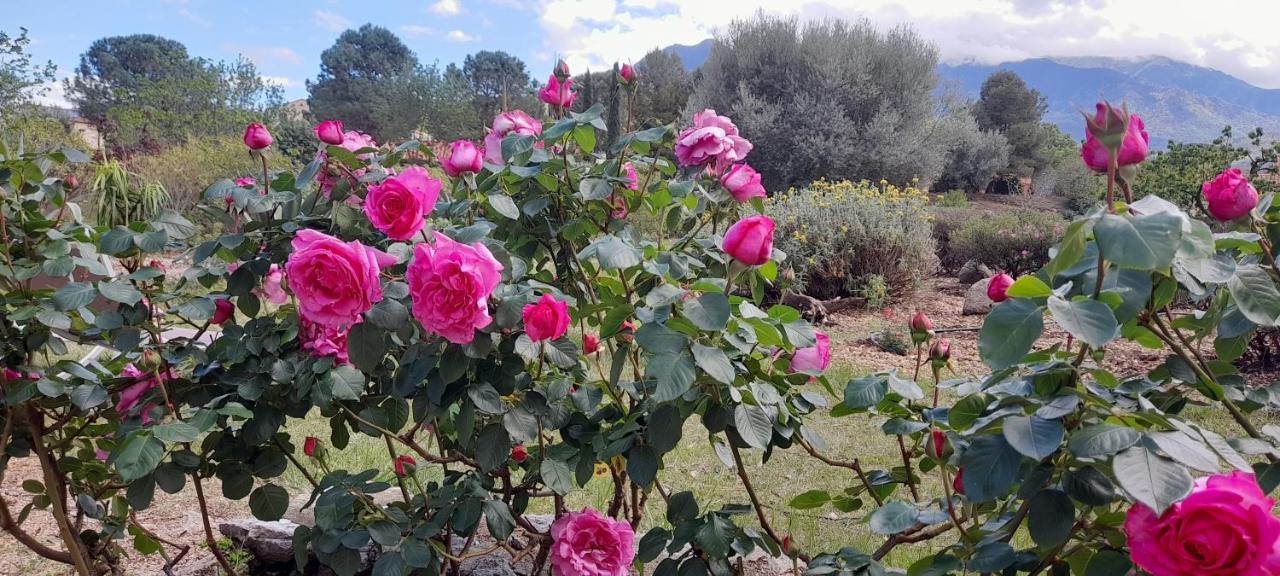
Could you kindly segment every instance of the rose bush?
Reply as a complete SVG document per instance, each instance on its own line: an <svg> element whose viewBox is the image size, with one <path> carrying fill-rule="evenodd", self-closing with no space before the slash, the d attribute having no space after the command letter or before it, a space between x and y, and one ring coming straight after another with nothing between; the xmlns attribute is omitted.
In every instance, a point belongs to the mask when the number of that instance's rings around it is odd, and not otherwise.
<svg viewBox="0 0 1280 576"><path fill-rule="evenodd" d="M87 575L117 570L134 554L174 552L132 514L191 484L206 518L210 479L264 520L281 519L292 499L277 477L293 466L313 487L303 497L316 521L294 532L298 563L313 555L340 575L356 574L366 548L377 550L376 575L440 573L487 551L449 545L483 529L501 542L519 528L535 565L563 576L619 574L643 569L662 576L734 573L739 558L757 549L806 561L809 574L1067 573L1122 576L1135 564L1157 576L1201 566L1205 575L1271 567L1277 530L1267 495L1280 479L1279 449L1271 429L1254 426L1249 413L1280 405L1272 387L1248 387L1231 364L1256 329L1280 324L1279 210L1268 197L1217 230L1152 195L1135 202L1116 201L1118 163L1109 161L1107 204L1073 222L1043 268L1014 280L980 329L979 352L991 374L946 380L953 350L923 315L912 319L916 373L873 373L852 378L838 392L828 374L833 344L794 309L764 300L785 259L761 200L739 203L721 177L753 148L727 118L705 110L683 131L671 125L598 139L606 124L599 107L542 122L520 111L502 112L485 140L483 166L457 158L457 175L429 194L418 143L381 147L349 131L297 174L267 169L257 190L223 179L208 187L206 212L223 215L222 234L187 247L191 265L176 282L166 280L153 255L191 241L195 226L175 213L113 229L90 226L67 197L57 166L84 156L68 149L37 155L0 149L4 367L0 475L11 457L35 456L43 480L25 483L30 507L50 510L61 542L56 548L32 538L6 497L0 497L0 527L34 552ZM752 464L782 450L802 451L851 475L847 490L804 492L791 505L860 516L883 541L875 550L812 551L771 524L767 494L752 485ZM659 480L666 457L694 430L738 476L747 502L705 508L677 479ZM852 454L829 453L812 416L821 411L834 418L872 417L900 448L901 466L878 470ZM1166 352L1165 363L1146 374L1112 374L1099 362L1121 337ZM342 471L328 461L357 434L378 438L388 449L382 469ZM1230 440L1189 417L1194 404L1222 406L1243 436ZM602 510L569 511L566 495L593 481L611 485ZM113 348L97 365L49 358L67 354L65 339ZM312 413L328 421L329 437L294 439L283 425ZM1072 339L1035 350L1047 313ZM909 567L884 565L894 548L928 541ZM543 531L525 517L538 498L557 518ZM1123 120L1098 137L1114 157L1128 128ZM652 237L640 234L626 218L638 212L657 225ZM1175 316L1170 307L1179 297L1197 301L1196 313ZM233 571L208 529L205 542L227 571ZM113 257L124 271L113 278L98 256ZM245 143L270 160L261 133ZM1253 474L1192 478L1235 468ZM920 368L938 384L926 395ZM1128 117L1105 107L1103 119Z"/></svg>

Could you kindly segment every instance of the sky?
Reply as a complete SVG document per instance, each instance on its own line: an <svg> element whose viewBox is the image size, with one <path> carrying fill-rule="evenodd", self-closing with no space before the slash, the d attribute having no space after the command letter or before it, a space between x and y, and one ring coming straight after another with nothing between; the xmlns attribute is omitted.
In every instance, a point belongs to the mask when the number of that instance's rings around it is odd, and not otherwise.
<svg viewBox="0 0 1280 576"><path fill-rule="evenodd" d="M32 55L39 61L52 60L62 78L72 73L81 53L97 38L135 33L159 34L184 43L192 55L228 61L242 55L253 61L262 75L283 87L287 99L306 97L305 81L318 75L320 54L343 30L369 22L392 30L426 63L437 62L441 67L482 49L507 51L523 59L537 79L549 74L557 58L564 58L574 71L606 67L615 61L639 60L650 49L675 44L695 44L760 11L806 18L866 18L885 29L905 23L938 45L943 61L993 63L1047 56L1164 56L1220 70L1262 87L1280 88L1280 37L1273 26L1280 21L1280 0L517 0L57 0L53 2L11 1L0 29L13 34L19 26L29 29ZM42 99L50 103L64 103L60 85L54 85Z"/></svg>

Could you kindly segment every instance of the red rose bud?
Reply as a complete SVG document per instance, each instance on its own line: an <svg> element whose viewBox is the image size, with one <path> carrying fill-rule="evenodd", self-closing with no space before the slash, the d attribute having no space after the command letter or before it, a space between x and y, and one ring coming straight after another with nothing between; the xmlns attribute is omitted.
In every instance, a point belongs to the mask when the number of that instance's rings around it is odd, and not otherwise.
<svg viewBox="0 0 1280 576"><path fill-rule="evenodd" d="M343 122L336 120L326 120L315 126L313 130L318 139L327 144L332 145L342 145L344 138L344 131Z"/></svg>
<svg viewBox="0 0 1280 576"><path fill-rule="evenodd" d="M394 461L394 469L397 476L402 477L413 473L416 467L416 462L410 455L399 455Z"/></svg>
<svg viewBox="0 0 1280 576"><path fill-rule="evenodd" d="M964 472L963 467L957 470L955 478L953 479L952 486L953 490L958 494L964 495L965 491L963 483L963 476Z"/></svg>
<svg viewBox="0 0 1280 576"><path fill-rule="evenodd" d="M511 458L518 463L522 463L527 460L528 456L527 450L523 444L515 444L511 450Z"/></svg>
<svg viewBox="0 0 1280 576"><path fill-rule="evenodd" d="M210 324L220 325L231 319L234 315L234 306L230 300L226 298L215 299L215 311L210 320Z"/></svg>
<svg viewBox="0 0 1280 576"><path fill-rule="evenodd" d="M791 555L791 536L788 534L783 537L781 545L783 554L789 556Z"/></svg>
<svg viewBox="0 0 1280 576"><path fill-rule="evenodd" d="M632 83L637 79L637 75L632 64L626 63L621 66L619 73L619 78L624 85L628 85Z"/></svg>
<svg viewBox="0 0 1280 576"><path fill-rule="evenodd" d="M273 142L272 136L264 125L257 123L251 123L246 128L243 138L244 144L252 150L261 150L270 146Z"/></svg>
<svg viewBox="0 0 1280 576"><path fill-rule="evenodd" d="M73 174L69 174L63 178L64 187L71 189L77 188L78 184L78 178Z"/></svg>
<svg viewBox="0 0 1280 576"><path fill-rule="evenodd" d="M931 431L931 443L932 441L931 451L935 458L942 458L945 452L947 440L945 433L941 430L936 428Z"/></svg>
<svg viewBox="0 0 1280 576"><path fill-rule="evenodd" d="M311 457L315 457L316 452L318 445L318 438L311 436L307 436L304 441L303 451L306 456Z"/></svg>
<svg viewBox="0 0 1280 576"><path fill-rule="evenodd" d="M590 333L583 334L583 350L584 354L593 354L597 352L599 348L599 340L597 336Z"/></svg>
<svg viewBox="0 0 1280 576"><path fill-rule="evenodd" d="M633 335L636 329L636 325L630 320L626 320L621 325L619 332L624 340L628 341L632 341L634 337Z"/></svg>
<svg viewBox="0 0 1280 576"><path fill-rule="evenodd" d="M1010 286L1014 283L1014 279L1006 273L1003 272L990 279L987 289L987 296L994 302L1002 302L1008 299L1007 292Z"/></svg>
<svg viewBox="0 0 1280 576"><path fill-rule="evenodd" d="M921 311L917 311L912 317L909 322L909 327L912 339L914 344L919 345L927 341L933 333L933 325L930 319Z"/></svg>
<svg viewBox="0 0 1280 576"><path fill-rule="evenodd" d="M558 61L554 71L555 76L562 82L571 76L571 73L568 64L562 59Z"/></svg>

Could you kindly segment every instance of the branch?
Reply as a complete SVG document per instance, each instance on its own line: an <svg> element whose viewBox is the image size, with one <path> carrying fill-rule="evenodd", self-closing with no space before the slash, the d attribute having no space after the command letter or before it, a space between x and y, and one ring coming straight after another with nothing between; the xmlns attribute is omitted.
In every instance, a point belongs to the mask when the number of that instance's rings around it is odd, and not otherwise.
<svg viewBox="0 0 1280 576"><path fill-rule="evenodd" d="M729 442L737 473L742 483L757 514L757 516L762 528L770 538L781 546L782 538L778 536L770 524L765 514L764 509L752 485L740 455L738 448Z"/></svg>
<svg viewBox="0 0 1280 576"><path fill-rule="evenodd" d="M826 456L818 452L812 445L802 438L797 441L811 456L828 465L835 467L847 468L854 471L865 488L878 505L883 505L883 500L873 488L869 480L861 466L860 461L856 458L852 461L839 461Z"/></svg>

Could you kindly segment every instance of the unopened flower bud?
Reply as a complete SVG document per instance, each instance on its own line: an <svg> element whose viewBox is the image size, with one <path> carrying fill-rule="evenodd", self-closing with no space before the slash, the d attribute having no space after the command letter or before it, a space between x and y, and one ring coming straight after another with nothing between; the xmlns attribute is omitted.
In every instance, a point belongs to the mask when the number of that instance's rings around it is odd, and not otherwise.
<svg viewBox="0 0 1280 576"><path fill-rule="evenodd" d="M1129 115L1126 104L1118 109L1112 106L1109 102L1104 101L1098 103L1096 108L1097 112L1094 116L1081 112L1086 121L1086 131L1108 149L1114 152L1119 150L1124 140L1129 120Z"/></svg>
<svg viewBox="0 0 1280 576"><path fill-rule="evenodd" d="M159 370L163 364L163 360L160 354L155 349L147 349L142 352L142 357L139 364L145 372L153 372Z"/></svg>
<svg viewBox="0 0 1280 576"><path fill-rule="evenodd" d="M78 184L78 178L73 174L69 174L63 178L64 187L69 189L73 189L77 188Z"/></svg>
<svg viewBox="0 0 1280 576"><path fill-rule="evenodd" d="M943 338L934 341L930 347L928 353L931 361L935 367L940 367L945 365L949 362L950 356L950 344L948 340Z"/></svg>
<svg viewBox="0 0 1280 576"><path fill-rule="evenodd" d="M554 72L555 76L562 82L571 76L571 73L568 64L561 58L557 63Z"/></svg>
<svg viewBox="0 0 1280 576"><path fill-rule="evenodd" d="M919 345L925 342L932 336L934 327L930 319L921 311L917 311L912 317L909 322L909 327L913 343Z"/></svg>
<svg viewBox="0 0 1280 576"><path fill-rule="evenodd" d="M935 428L931 430L931 438L930 453L936 458L941 459L945 453L947 442L947 438L944 432L939 429Z"/></svg>

